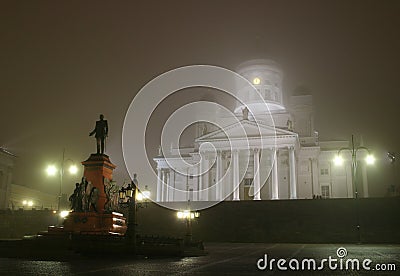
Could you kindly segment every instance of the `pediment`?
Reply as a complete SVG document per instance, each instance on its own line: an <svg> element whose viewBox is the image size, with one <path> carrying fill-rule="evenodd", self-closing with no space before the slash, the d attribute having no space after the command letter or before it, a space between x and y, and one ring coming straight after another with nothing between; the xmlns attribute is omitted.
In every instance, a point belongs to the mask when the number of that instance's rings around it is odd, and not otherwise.
<svg viewBox="0 0 400 276"><path fill-rule="evenodd" d="M293 132L271 126L265 125L261 123L256 123L252 121L246 120L241 120L241 121L227 126L222 129L214 131L210 133L204 135L196 139L196 142L205 142L226 140L231 139L237 139L260 138L276 138L280 136L291 137L296 137L297 139L297 134Z"/></svg>

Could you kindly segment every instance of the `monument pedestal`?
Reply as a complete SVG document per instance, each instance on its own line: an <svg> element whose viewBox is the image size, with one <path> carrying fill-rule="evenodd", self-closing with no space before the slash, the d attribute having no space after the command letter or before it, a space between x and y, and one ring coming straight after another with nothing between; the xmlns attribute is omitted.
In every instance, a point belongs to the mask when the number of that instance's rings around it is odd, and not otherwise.
<svg viewBox="0 0 400 276"><path fill-rule="evenodd" d="M107 201L107 197L105 193L104 185L104 181L112 181L112 173L116 166L112 164L108 156L103 154L91 154L87 160L82 162L82 164L84 167L84 172L83 176L87 179L88 182L91 182L92 187L96 187L99 192L99 197L97 203L97 211L102 214L105 210L105 205Z"/></svg>
<svg viewBox="0 0 400 276"><path fill-rule="evenodd" d="M124 235L127 229L126 220L123 215L115 212L108 214L92 212L72 212L67 218L64 223L64 232L75 234L98 235Z"/></svg>
<svg viewBox="0 0 400 276"><path fill-rule="evenodd" d="M93 188L97 188L98 192L98 198L96 204L97 212L90 207L90 203L86 202L82 205L87 207L80 211L73 211L67 216L62 227L49 227L49 234L63 234L67 233L93 235L124 235L127 229L126 220L122 214L108 210L106 210L106 204L108 200L105 189L105 184L106 180L108 183L112 181L112 173L116 166L112 164L108 156L103 154L91 154L87 160L82 162L84 169L84 173L83 175L90 184L85 187L86 200L89 200L90 196L90 192Z"/></svg>

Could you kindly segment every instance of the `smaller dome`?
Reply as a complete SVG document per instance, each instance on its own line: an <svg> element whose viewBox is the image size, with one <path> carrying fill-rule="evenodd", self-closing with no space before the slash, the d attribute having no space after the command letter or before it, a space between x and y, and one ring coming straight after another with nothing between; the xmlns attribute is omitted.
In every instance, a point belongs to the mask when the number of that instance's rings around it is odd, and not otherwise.
<svg viewBox="0 0 400 276"><path fill-rule="evenodd" d="M236 72L247 79L252 85L241 89L238 92L241 99L244 99L246 105L251 106L252 111L258 113L273 112L281 112L286 110L283 105L282 88L282 81L283 75L282 71L277 63L271 60L265 59L256 59L247 61L239 65ZM239 113L245 107L239 103L235 109L235 113ZM258 92L260 94L255 94L254 87ZM261 94L263 100L259 99Z"/></svg>

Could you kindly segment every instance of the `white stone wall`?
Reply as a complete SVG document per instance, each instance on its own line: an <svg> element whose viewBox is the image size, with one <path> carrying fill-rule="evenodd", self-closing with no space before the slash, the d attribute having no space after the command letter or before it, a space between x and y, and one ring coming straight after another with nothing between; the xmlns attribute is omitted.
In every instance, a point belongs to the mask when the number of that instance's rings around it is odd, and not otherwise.
<svg viewBox="0 0 400 276"><path fill-rule="evenodd" d="M11 155L4 151L0 148L0 209L4 209L8 208L9 203L10 199L11 185L14 162L15 157Z"/></svg>

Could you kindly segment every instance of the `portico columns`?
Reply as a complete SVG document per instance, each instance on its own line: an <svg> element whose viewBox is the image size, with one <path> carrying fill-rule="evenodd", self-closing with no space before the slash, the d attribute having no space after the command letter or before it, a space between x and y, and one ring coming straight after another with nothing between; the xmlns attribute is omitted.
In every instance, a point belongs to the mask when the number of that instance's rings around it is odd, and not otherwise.
<svg viewBox="0 0 400 276"><path fill-rule="evenodd" d="M161 201L165 201L166 184L166 172L164 169L162 172L162 181L161 186L162 184L161 193Z"/></svg>
<svg viewBox="0 0 400 276"><path fill-rule="evenodd" d="M239 179L239 154L238 150L233 150L232 155L233 174L233 200L240 200L239 185L240 184Z"/></svg>
<svg viewBox="0 0 400 276"><path fill-rule="evenodd" d="M166 179L165 184L165 194L164 201L168 202L169 201L169 197L170 183L170 175L169 171L166 171L165 174Z"/></svg>
<svg viewBox="0 0 400 276"><path fill-rule="evenodd" d="M217 152L216 171L216 199L217 201L221 200L222 194L222 155L221 151L219 151Z"/></svg>
<svg viewBox="0 0 400 276"><path fill-rule="evenodd" d="M317 160L316 158L312 158L311 160L312 172L313 191L313 195L320 195L321 193L318 178L318 171L319 173Z"/></svg>
<svg viewBox="0 0 400 276"><path fill-rule="evenodd" d="M288 148L289 152L289 157L290 175L290 199L296 199L297 197L297 191L296 186L297 188L296 177L296 162L295 158L294 147L290 147Z"/></svg>
<svg viewBox="0 0 400 276"><path fill-rule="evenodd" d="M260 200L260 177L259 158L259 153L260 153L259 149L255 149L254 152L254 177L253 181L254 185L254 200Z"/></svg>
<svg viewBox="0 0 400 276"><path fill-rule="evenodd" d="M205 168L205 157L203 152L200 152L200 157L199 174L199 189L198 193L199 201L205 200L204 199L204 193L203 189L204 185L204 180L205 174L203 174L203 172Z"/></svg>
<svg viewBox="0 0 400 276"><path fill-rule="evenodd" d="M157 168L157 194L156 198L157 202L160 202L161 201L162 187L162 172L161 168Z"/></svg>
<svg viewBox="0 0 400 276"><path fill-rule="evenodd" d="M272 149L272 154L271 158L272 166L272 180L271 195L271 199L279 199L279 193L278 174L278 157L277 153L278 149Z"/></svg>
<svg viewBox="0 0 400 276"><path fill-rule="evenodd" d="M208 169L209 163L207 155L205 152L201 152L200 170L199 177L200 177L199 192L200 201L206 201L208 200L208 196L209 190L208 192L209 182L209 171Z"/></svg>

